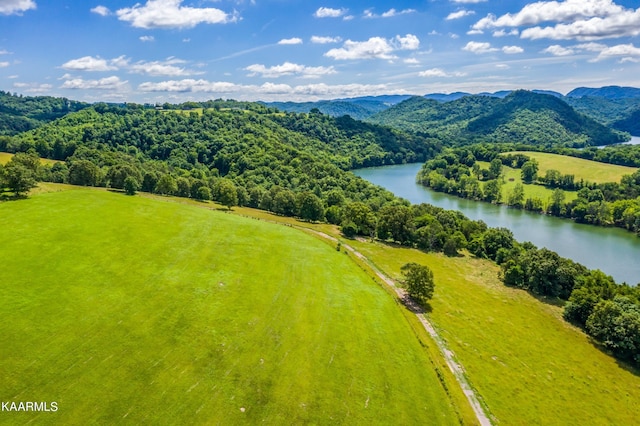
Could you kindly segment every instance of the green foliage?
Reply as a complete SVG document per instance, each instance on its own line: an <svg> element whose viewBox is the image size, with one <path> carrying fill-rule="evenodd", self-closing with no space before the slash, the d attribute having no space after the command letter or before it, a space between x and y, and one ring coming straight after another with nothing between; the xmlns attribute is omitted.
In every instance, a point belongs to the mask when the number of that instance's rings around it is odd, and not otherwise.
<svg viewBox="0 0 640 426"><path fill-rule="evenodd" d="M433 296L435 288L435 285L433 273L429 267L427 266L411 262L402 266L401 270L404 276L403 284L407 290L408 294L414 299L422 303L429 301Z"/></svg>
<svg viewBox="0 0 640 426"><path fill-rule="evenodd" d="M238 205L238 200L237 189L235 185L231 180L227 179L219 179L214 186L213 195L215 200L219 202L230 210L231 210L231 207Z"/></svg>
<svg viewBox="0 0 640 426"><path fill-rule="evenodd" d="M131 176L127 176L124 181L123 186L124 190L127 195L135 195L138 190L140 189L140 185L138 180L135 177Z"/></svg>
<svg viewBox="0 0 640 426"><path fill-rule="evenodd" d="M416 97L407 100L367 119L369 121L403 129L421 132L446 141L451 145L467 144L481 142L509 142L540 146L570 146L607 145L624 141L628 136L612 130L590 118L578 113L562 100L554 96L518 90L511 93L503 99L479 95L467 96L453 101L442 103L432 100Z"/></svg>
<svg viewBox="0 0 640 426"><path fill-rule="evenodd" d="M101 177L101 173L100 168L91 161L82 159L82 160L73 161L69 167L69 178L68 176L69 183L76 185L89 186L96 186L100 183Z"/></svg>

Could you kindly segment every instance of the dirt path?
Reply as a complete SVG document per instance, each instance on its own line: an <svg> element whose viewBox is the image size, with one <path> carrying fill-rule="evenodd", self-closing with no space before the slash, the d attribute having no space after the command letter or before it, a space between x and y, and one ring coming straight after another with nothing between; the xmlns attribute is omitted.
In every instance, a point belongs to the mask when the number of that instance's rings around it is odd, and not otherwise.
<svg viewBox="0 0 640 426"><path fill-rule="evenodd" d="M492 425L491 421L479 401L478 396L471 386L464 374L464 370L461 364L455 360L454 353L447 348L446 344L428 319L422 307L415 303L407 294L405 290L396 285L395 281L389 277L380 270L365 256L354 248L346 244L342 243L343 248L360 259L386 284L395 292L398 297L418 318L425 329L436 343L442 354L449 368L454 375L462 390L469 402L479 422L483 426L488 426ZM300 228L314 233L333 242L338 243L338 239L322 232L313 230L306 228Z"/></svg>

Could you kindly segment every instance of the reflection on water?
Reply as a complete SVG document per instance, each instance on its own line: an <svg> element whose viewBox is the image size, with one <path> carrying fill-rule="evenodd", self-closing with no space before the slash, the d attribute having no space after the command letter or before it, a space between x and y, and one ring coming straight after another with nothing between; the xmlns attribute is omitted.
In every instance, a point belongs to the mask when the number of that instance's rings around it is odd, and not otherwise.
<svg viewBox="0 0 640 426"><path fill-rule="evenodd" d="M414 203L428 203L451 210L458 210L471 219L483 221L492 227L504 227L510 229L518 241L530 241L539 247L546 247L565 257L570 258L592 269L599 269L612 276L618 282L625 282L634 285L640 282L640 239L633 234L617 228L607 228L578 224L571 221L486 203L467 200L441 193L436 192L415 183L415 177L422 164L408 164L355 170L355 174L394 193ZM639 144L640 138L635 138Z"/></svg>

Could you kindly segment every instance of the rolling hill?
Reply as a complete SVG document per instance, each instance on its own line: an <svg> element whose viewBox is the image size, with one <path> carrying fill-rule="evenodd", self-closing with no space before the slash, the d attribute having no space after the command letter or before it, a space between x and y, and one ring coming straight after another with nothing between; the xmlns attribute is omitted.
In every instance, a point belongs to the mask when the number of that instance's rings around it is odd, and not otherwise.
<svg viewBox="0 0 640 426"><path fill-rule="evenodd" d="M412 98L371 117L367 121L407 130L411 130L442 139L453 145L480 142L513 142L534 145L554 146L559 145L578 147L582 146L614 144L626 140L626 136L610 129L590 118L580 114L556 96L525 91L514 91L502 99L494 97L474 95L443 103L418 97Z"/></svg>

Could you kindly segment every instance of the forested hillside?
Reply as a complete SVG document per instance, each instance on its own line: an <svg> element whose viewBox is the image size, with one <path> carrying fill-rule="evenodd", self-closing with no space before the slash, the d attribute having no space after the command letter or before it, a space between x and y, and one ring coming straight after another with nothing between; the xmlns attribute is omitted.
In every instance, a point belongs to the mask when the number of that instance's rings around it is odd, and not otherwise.
<svg viewBox="0 0 640 426"><path fill-rule="evenodd" d="M451 145L467 144L481 142L510 142L541 146L568 146L579 147L597 145L606 145L626 141L627 135L614 131L576 111L556 96L523 91L514 91L503 99L487 96L468 96L449 102L441 103L419 97L415 97L370 117L367 121L418 132L439 138Z"/></svg>
<svg viewBox="0 0 640 426"><path fill-rule="evenodd" d="M43 124L54 120L72 112L78 111L89 106L89 104L75 101L71 101L65 98L58 98L46 96L31 97L19 95L13 95L7 92L0 91L0 135L12 135L33 129Z"/></svg>

